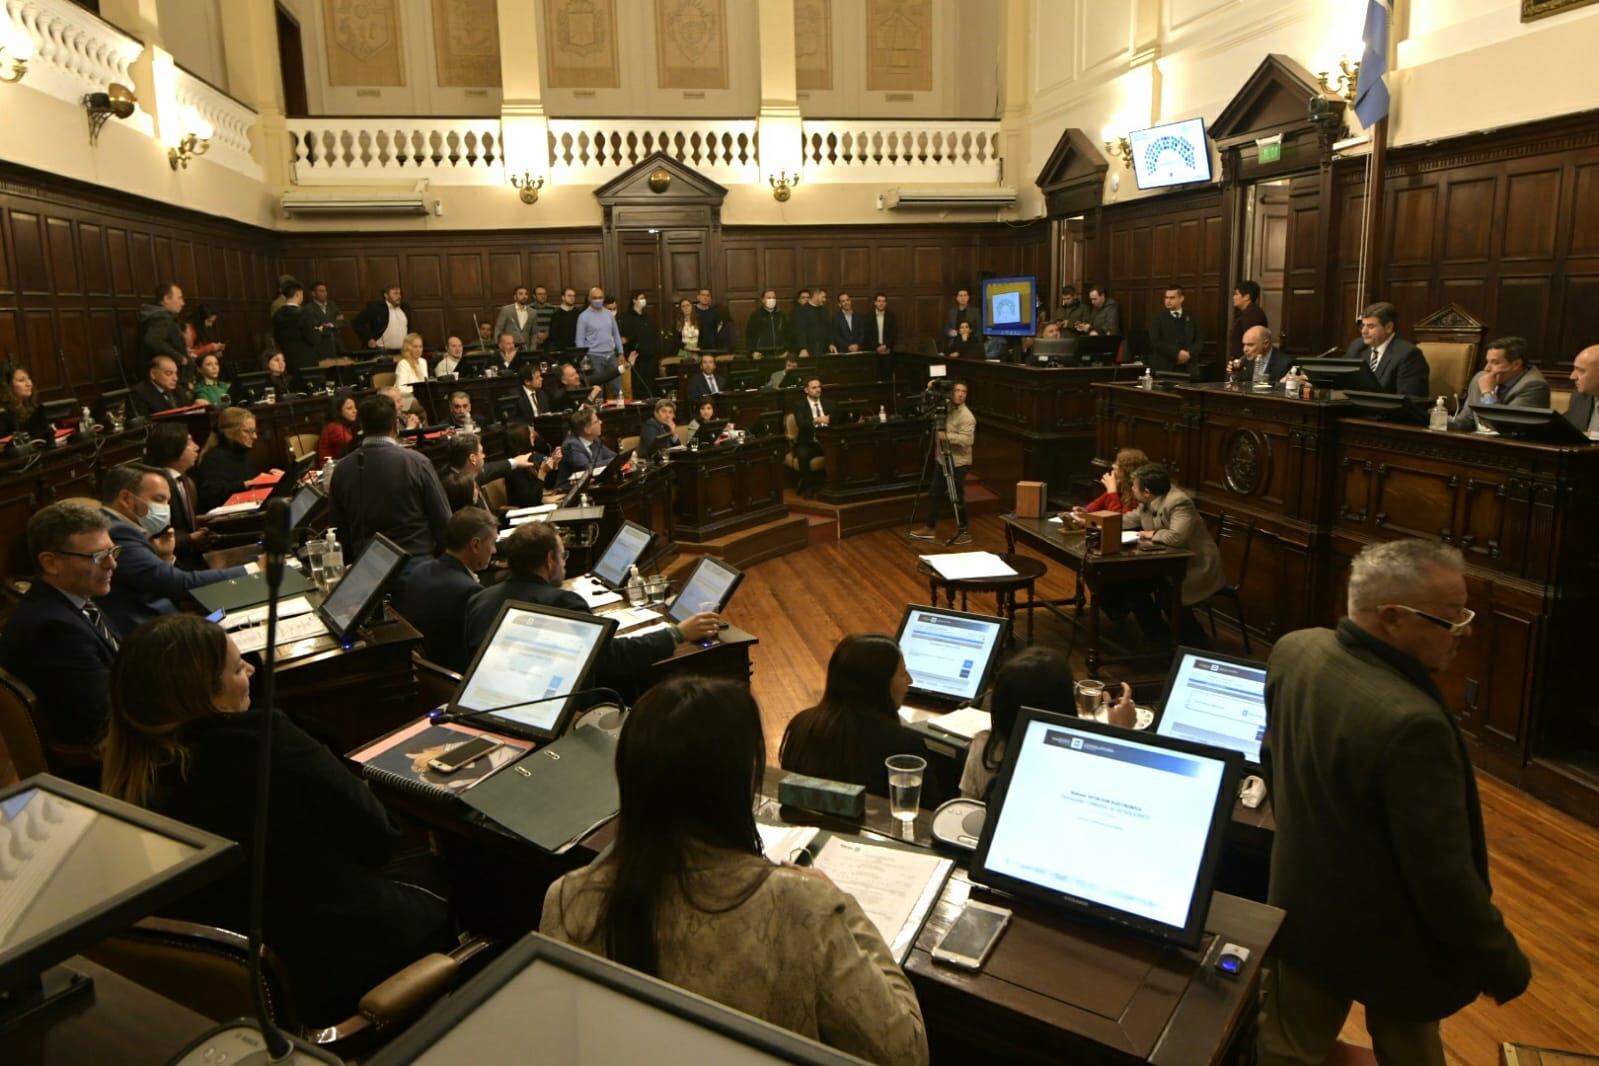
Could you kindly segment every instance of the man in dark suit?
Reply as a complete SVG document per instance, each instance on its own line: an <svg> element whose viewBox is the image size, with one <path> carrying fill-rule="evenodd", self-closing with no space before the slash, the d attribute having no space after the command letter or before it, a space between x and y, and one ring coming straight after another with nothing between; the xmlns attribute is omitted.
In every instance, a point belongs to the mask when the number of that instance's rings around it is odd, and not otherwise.
<svg viewBox="0 0 1599 1066"><path fill-rule="evenodd" d="M136 384L130 389L129 399L135 414L146 417L159 412L187 406L192 402L189 392L179 384L178 366L170 356L156 355L150 361L148 380ZM208 402L202 399L201 404Z"/></svg>
<svg viewBox="0 0 1599 1066"><path fill-rule="evenodd" d="M801 290L802 300L796 308L792 317L793 349L796 354L802 351L811 357L827 354L830 335L830 313L827 307L825 290L819 287L813 291Z"/></svg>
<svg viewBox="0 0 1599 1066"><path fill-rule="evenodd" d="M700 288L697 293L693 311L700 334L699 344L703 348L716 348L721 346L720 342L721 328L724 324L718 308L712 303L712 291L708 288Z"/></svg>
<svg viewBox="0 0 1599 1066"><path fill-rule="evenodd" d="M273 315L272 323L273 337L285 357L289 372L298 383L302 371L317 367L319 361L318 346L319 340L317 328L303 306L304 290L298 281L291 280L283 285L282 291L285 301Z"/></svg>
<svg viewBox="0 0 1599 1066"><path fill-rule="evenodd" d="M197 524L198 489L189 474L198 460L199 450L186 425L178 420L153 425L147 438L143 458L145 464L161 472L167 480L171 502L171 523L175 538L175 553L177 565L189 570L206 569L202 554L211 547L211 530Z"/></svg>
<svg viewBox="0 0 1599 1066"><path fill-rule="evenodd" d="M344 323L344 315L338 304L330 299L326 282L314 281L309 289L310 299L302 305L303 311L316 333L317 338L316 349L317 361L337 358L341 347L341 333Z"/></svg>
<svg viewBox="0 0 1599 1066"><path fill-rule="evenodd" d="M446 529L444 553L415 567L398 586L394 595L394 607L423 635L426 658L455 672L463 672L471 662L464 631L468 603L483 590L476 575L487 568L497 548L498 522L487 510L468 506L454 513Z"/></svg>
<svg viewBox="0 0 1599 1066"><path fill-rule="evenodd" d="M959 336L959 323L966 320L969 324L972 335L977 336L982 332L981 316L977 307L972 305L970 299L970 290L964 287L956 291L953 307L947 312L944 322L944 344L948 345Z"/></svg>
<svg viewBox="0 0 1599 1066"><path fill-rule="evenodd" d="M728 383L726 378L717 374L717 360L715 355L708 353L700 355L700 368L698 374L690 377L687 382L688 399L691 407L696 407L701 400L727 391Z"/></svg>
<svg viewBox="0 0 1599 1066"><path fill-rule="evenodd" d="M476 595L467 605L464 632L468 656L475 654L489 635L489 628L505 603L512 600L530 602L585 614L591 613L583 597L560 586L565 579L565 553L556 527L548 523L530 523L517 527L503 543L501 553L511 570L510 578ZM670 656L681 643L704 640L718 632L718 617L704 612L693 616L681 624L637 636L613 636L601 649L596 664L599 682L613 687L636 688L642 672L652 664Z"/></svg>
<svg viewBox="0 0 1599 1066"><path fill-rule="evenodd" d="M888 355L893 351L899 340L897 322L894 312L888 309L888 297L882 292L875 294L873 311L864 317L862 350L870 350L881 356Z"/></svg>
<svg viewBox="0 0 1599 1066"><path fill-rule="evenodd" d="M156 288L154 303L142 306L139 313L139 349L141 357L148 361L157 355L167 355L181 369L188 369L192 377L192 363L180 316L184 307L184 295L181 288L173 282L164 282Z"/></svg>
<svg viewBox="0 0 1599 1066"><path fill-rule="evenodd" d="M1366 547L1349 567L1348 614L1334 630L1317 628L1290 633L1275 644L1268 665L1263 761L1276 819L1268 902L1286 913L1273 950L1277 963L1264 985L1257 1061L1263 1064L1320 1063L1330 1054L1352 1002L1361 1002L1379 1063L1445 1063L1438 1022L1486 993L1501 1004L1521 994L1530 981L1530 966L1494 904L1475 775L1463 737L1434 679L1446 671L1471 627L1463 560L1457 548L1435 542L1399 540Z"/></svg>
<svg viewBox="0 0 1599 1066"><path fill-rule="evenodd" d="M1291 355L1275 347L1270 329L1263 326L1255 326L1246 331L1243 340L1243 357L1229 365L1230 371L1241 372L1244 381L1253 387L1264 390L1279 385L1282 379L1293 367Z"/></svg>
<svg viewBox="0 0 1599 1066"><path fill-rule="evenodd" d="M516 414L517 420L530 424L540 415L550 413L554 408L545 392L544 374L536 360L528 360L522 364L519 371L520 385L515 395L517 404Z"/></svg>
<svg viewBox="0 0 1599 1066"><path fill-rule="evenodd" d="M352 322L352 327L363 345L370 349L398 351L403 345L404 337L411 331L412 313L399 285L392 285L378 298L368 303Z"/></svg>
<svg viewBox="0 0 1599 1066"><path fill-rule="evenodd" d="M1346 354L1348 358L1358 358L1366 365L1361 376L1366 387L1372 390L1424 398L1430 395L1430 369L1423 353L1411 342L1396 335L1397 309L1392 303L1378 302L1366 308L1360 320L1361 339L1351 343Z"/></svg>
<svg viewBox="0 0 1599 1066"><path fill-rule="evenodd" d="M597 409L584 404L571 417L571 432L560 448L561 457L556 485L557 490L566 488L574 477L587 470L602 466L615 459L616 455L602 439L603 425Z"/></svg>
<svg viewBox="0 0 1599 1066"><path fill-rule="evenodd" d="M1573 371L1569 378L1576 387L1565 416L1577 429L1588 435L1590 439L1599 441L1599 344L1582 349L1573 361Z"/></svg>
<svg viewBox="0 0 1599 1066"><path fill-rule="evenodd" d="M865 329L863 317L854 311L851 293L841 292L838 297L839 309L833 317L832 322L830 351L838 353L849 353L862 351L865 341Z"/></svg>
<svg viewBox="0 0 1599 1066"><path fill-rule="evenodd" d="M1163 300L1164 310L1153 315L1148 326L1151 348L1150 366L1157 371L1186 371L1192 380L1202 380L1204 375L1201 361L1201 335L1197 320L1184 308L1185 295L1181 286L1171 285L1166 288Z"/></svg>
<svg viewBox="0 0 1599 1066"><path fill-rule="evenodd" d="M245 566L191 571L180 568L159 555L151 539L165 533L171 536L171 486L162 472L138 464L110 468L105 474L100 497L112 542L121 550L109 593L100 597L100 605L117 632L128 633L141 624L163 614L175 613L186 593L195 588L244 576L249 572ZM167 542L175 548L175 537Z"/></svg>
<svg viewBox="0 0 1599 1066"><path fill-rule="evenodd" d="M360 444L336 465L329 487L329 523L338 528L348 559L356 559L375 534L383 533L413 557L408 566L434 556L442 547L451 512L434 464L414 449L402 447L397 438L397 411L393 400L380 392L363 398L357 410L363 434Z"/></svg>
<svg viewBox="0 0 1599 1066"><path fill-rule="evenodd" d="M1259 302L1261 294L1260 286L1253 280L1245 279L1235 287L1231 300L1235 312L1229 329L1227 347L1222 356L1230 362L1243 358L1243 338L1246 331L1256 326L1269 327L1269 321Z"/></svg>
<svg viewBox="0 0 1599 1066"><path fill-rule="evenodd" d="M794 445L794 451L798 474L797 490L804 498L814 497L818 478L810 470L810 461L823 453L814 433L817 427L830 425L833 409L822 397L822 384L819 378L813 375L807 377L803 387L803 399L794 410L797 432Z"/></svg>
<svg viewBox="0 0 1599 1066"><path fill-rule="evenodd" d="M104 731L107 712L109 673L121 635L103 615L93 598L110 593L117 553L108 530L108 522L99 509L76 499L51 503L33 514L27 525L28 549L39 571L25 596L11 613L0 639L0 666L28 686L37 698L39 710L61 743L86 746L99 740Z"/></svg>
<svg viewBox="0 0 1599 1066"><path fill-rule="evenodd" d="M676 445L675 420L676 403L668 397L655 401L652 417L641 426L638 453L642 458L653 458L661 452Z"/></svg>

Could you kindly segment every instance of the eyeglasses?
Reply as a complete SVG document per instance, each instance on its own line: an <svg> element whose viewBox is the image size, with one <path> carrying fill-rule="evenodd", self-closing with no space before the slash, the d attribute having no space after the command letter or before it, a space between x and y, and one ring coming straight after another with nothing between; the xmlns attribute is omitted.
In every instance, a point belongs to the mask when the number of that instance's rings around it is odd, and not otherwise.
<svg viewBox="0 0 1599 1066"><path fill-rule="evenodd" d="M1448 630L1450 636L1460 636L1466 631L1475 617L1475 613L1469 609L1462 608L1462 613L1464 617L1457 621L1451 621L1404 604L1385 604L1381 607L1390 607L1408 612L1432 624Z"/></svg>
<svg viewBox="0 0 1599 1066"><path fill-rule="evenodd" d="M121 546L115 546L91 552L81 552L62 549L55 550L52 554L87 559L97 566L103 566L109 561L114 562L119 558L123 550Z"/></svg>

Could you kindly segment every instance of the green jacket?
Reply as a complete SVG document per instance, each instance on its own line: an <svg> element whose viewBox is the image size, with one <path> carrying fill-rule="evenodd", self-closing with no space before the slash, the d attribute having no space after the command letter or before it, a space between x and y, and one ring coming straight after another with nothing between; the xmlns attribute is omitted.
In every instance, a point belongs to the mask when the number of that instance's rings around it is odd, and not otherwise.
<svg viewBox="0 0 1599 1066"><path fill-rule="evenodd" d="M1287 912L1274 950L1324 989L1406 1020L1440 1020L1485 993L1502 1002L1521 994L1530 979L1530 966L1491 900L1487 853L1474 772L1457 725L1422 664L1344 619L1336 631L1322 628L1297 631L1278 641L1270 656L1266 689L1267 725L1263 755L1277 826L1271 861L1269 902Z"/></svg>

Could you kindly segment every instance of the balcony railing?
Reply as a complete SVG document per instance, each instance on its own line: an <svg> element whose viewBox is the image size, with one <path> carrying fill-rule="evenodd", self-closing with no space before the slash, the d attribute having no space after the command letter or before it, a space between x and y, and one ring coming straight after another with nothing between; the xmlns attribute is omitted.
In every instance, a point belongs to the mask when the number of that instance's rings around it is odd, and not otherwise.
<svg viewBox="0 0 1599 1066"><path fill-rule="evenodd" d="M437 119L376 117L367 119L298 119L288 122L294 180L300 184L346 184L424 177L442 184L501 184L504 180L500 120L492 118Z"/></svg>
<svg viewBox="0 0 1599 1066"><path fill-rule="evenodd" d="M86 93L104 91L112 82L132 87L134 80L130 69L144 51L144 45L69 0L0 0L0 5L12 24L31 39L33 52L25 86L77 105ZM125 123L148 135L154 131L150 113L141 106Z"/></svg>
<svg viewBox="0 0 1599 1066"><path fill-rule="evenodd" d="M845 120L806 120L802 128L802 149L806 180L821 183L920 181L945 183L996 182L1000 179L999 123L995 121Z"/></svg>
<svg viewBox="0 0 1599 1066"><path fill-rule="evenodd" d="M757 124L756 120L596 119L555 119L549 121L549 151L552 179L575 184L601 184L633 166L659 150L721 184L751 184L759 180Z"/></svg>
<svg viewBox="0 0 1599 1066"><path fill-rule="evenodd" d="M180 67L173 67L173 92L181 112L191 109L212 127L211 143L205 159L258 179L263 177L262 169L251 154L250 130L257 118L256 112Z"/></svg>

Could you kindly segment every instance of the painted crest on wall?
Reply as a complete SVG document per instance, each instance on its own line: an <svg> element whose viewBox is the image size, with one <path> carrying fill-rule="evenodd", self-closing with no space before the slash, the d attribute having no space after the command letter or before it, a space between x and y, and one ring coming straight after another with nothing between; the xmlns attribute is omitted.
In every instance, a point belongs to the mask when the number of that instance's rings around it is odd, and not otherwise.
<svg viewBox="0 0 1599 1066"><path fill-rule="evenodd" d="M394 13L392 0L329 0L333 8L334 39L336 44L362 62L369 61L390 45L394 38Z"/></svg>

